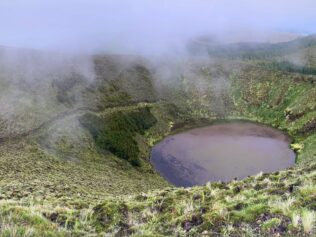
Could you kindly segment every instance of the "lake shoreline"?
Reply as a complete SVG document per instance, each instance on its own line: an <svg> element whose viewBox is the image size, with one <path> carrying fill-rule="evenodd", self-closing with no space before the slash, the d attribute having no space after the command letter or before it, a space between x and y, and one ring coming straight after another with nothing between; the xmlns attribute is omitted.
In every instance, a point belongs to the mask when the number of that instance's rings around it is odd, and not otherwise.
<svg viewBox="0 0 316 237"><path fill-rule="evenodd" d="M230 123L221 123L213 125L191 129L174 135L169 136L153 147L151 154L151 162L154 167L167 181L176 186L187 187L197 185L202 185L208 182L222 181L227 182L233 179L241 179L262 172L272 172L291 167L295 164L295 153L288 147L291 141L290 137L283 132L265 125L260 125L256 123L238 122L232 122Z"/></svg>

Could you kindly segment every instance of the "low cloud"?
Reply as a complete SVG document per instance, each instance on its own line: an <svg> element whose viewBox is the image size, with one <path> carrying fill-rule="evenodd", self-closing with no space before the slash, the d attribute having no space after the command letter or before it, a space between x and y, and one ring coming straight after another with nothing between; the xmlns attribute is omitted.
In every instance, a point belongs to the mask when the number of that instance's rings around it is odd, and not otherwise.
<svg viewBox="0 0 316 237"><path fill-rule="evenodd" d="M50 0L46 1L34 0L25 1L19 0L6 0L0 2L0 44L21 47L70 51L147 54L159 54L172 51L176 52L182 50L188 40L203 35L212 35L224 42L241 41L268 41L276 37L274 32L289 32L294 34L311 33L316 31L314 10L316 6L315 1L309 0L280 0L276 1L268 0L243 0L239 1L229 0L174 0L170 1L146 0L133 1L125 0L111 0L107 1L95 0L88 1L78 0Z"/></svg>

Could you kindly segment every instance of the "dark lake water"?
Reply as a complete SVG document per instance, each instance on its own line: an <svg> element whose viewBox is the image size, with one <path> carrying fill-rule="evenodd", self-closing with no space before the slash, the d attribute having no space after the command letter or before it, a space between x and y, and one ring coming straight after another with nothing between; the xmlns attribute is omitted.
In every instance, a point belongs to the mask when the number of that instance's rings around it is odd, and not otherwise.
<svg viewBox="0 0 316 237"><path fill-rule="evenodd" d="M179 134L168 137L154 147L151 154L151 162L157 171L167 180L173 185L186 187L197 185L202 185L208 182L222 181L225 182L235 179L241 179L261 172L266 173L277 171L293 166L295 162L295 154L289 147L290 139L284 134L276 129L252 123L237 123L222 124L193 129Z"/></svg>

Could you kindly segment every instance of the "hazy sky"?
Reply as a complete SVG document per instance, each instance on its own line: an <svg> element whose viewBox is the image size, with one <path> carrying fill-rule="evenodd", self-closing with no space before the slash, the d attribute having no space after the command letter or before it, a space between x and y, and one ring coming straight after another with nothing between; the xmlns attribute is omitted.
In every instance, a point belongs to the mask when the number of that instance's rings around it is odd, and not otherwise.
<svg viewBox="0 0 316 237"><path fill-rule="evenodd" d="M131 50L158 51L173 47L188 39L202 35L214 34L220 36L234 35L226 32L266 32L277 31L301 33L316 33L316 0L310 0L0 0L0 45L6 45L24 47L77 50L103 50L118 51ZM245 39L253 36L246 34Z"/></svg>

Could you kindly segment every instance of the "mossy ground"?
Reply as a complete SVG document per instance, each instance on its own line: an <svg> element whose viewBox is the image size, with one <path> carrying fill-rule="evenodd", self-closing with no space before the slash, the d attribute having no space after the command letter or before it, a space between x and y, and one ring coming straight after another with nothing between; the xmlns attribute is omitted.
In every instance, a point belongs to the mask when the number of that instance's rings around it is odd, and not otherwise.
<svg viewBox="0 0 316 237"><path fill-rule="evenodd" d="M58 88L53 88L48 95L56 98L50 109L43 114L38 113L39 108L32 108L26 113L18 114L17 124L9 125L1 121L0 168L0 236L102 236L106 235L163 236L305 236L313 235L315 226L316 196L316 163L316 88L313 76L294 72L286 72L275 69L271 70L257 61L224 60L214 63L188 63L186 70L175 76L175 87L160 85L160 93L155 93L150 71L138 64L121 73L116 67L116 60L99 57L96 61L97 81L86 88L79 79L80 101L64 99L58 102ZM152 146L168 135L188 128L210 124L219 119L224 120L243 119L263 123L285 131L294 139L292 146L297 152L297 165L290 169L272 174L259 174L241 181L208 184L204 186L185 189L172 187L155 172L149 162L149 154ZM130 73L135 81L141 81L136 86L122 87ZM77 89L69 88L69 94L78 93ZM29 117L28 123L20 122ZM112 80L107 80L110 71ZM132 159L137 159L137 164L133 163ZM63 114L55 117L51 114ZM10 133L10 126L15 128ZM128 139L121 135L128 134Z"/></svg>

